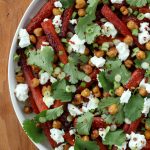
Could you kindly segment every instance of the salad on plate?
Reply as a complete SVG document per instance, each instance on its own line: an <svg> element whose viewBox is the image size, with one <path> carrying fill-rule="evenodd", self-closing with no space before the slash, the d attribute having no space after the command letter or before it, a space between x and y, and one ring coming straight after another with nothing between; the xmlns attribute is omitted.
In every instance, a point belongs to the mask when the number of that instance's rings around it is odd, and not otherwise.
<svg viewBox="0 0 150 150"><path fill-rule="evenodd" d="M29 118L23 122L23 128L26 133L35 143L39 143L47 139L52 147L56 150L124 150L128 149L135 150L150 150L150 6L150 0L49 0L33 18L31 19L26 27L19 30L18 41L18 48L14 56L15 70L17 84L14 92L19 102L24 104L23 110L25 114L33 114L33 118L29 115Z"/></svg>

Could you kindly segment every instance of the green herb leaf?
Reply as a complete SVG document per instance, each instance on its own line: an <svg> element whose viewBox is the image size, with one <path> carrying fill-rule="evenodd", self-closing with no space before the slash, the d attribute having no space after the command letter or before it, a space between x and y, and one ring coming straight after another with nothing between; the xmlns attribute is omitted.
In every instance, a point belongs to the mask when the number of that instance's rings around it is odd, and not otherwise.
<svg viewBox="0 0 150 150"><path fill-rule="evenodd" d="M80 136L76 136L75 141L75 143L74 150L99 150L99 147L96 142L90 141L83 141Z"/></svg>
<svg viewBox="0 0 150 150"><path fill-rule="evenodd" d="M39 143L45 140L45 135L43 133L42 129L37 127L36 126L36 122L33 120L25 120L23 123L23 128L24 130L27 134L35 143Z"/></svg>
<svg viewBox="0 0 150 150"><path fill-rule="evenodd" d="M125 117L132 121L132 122L136 120L141 117L142 113L142 111L144 103L144 99L139 95L133 95L127 104L126 103L124 108L125 116Z"/></svg>
<svg viewBox="0 0 150 150"><path fill-rule="evenodd" d="M54 59L54 52L52 48L48 46L46 47L45 47L41 50L34 51L36 50L34 50L29 52L28 58L27 61L29 65L35 65L39 67L50 74L51 74L53 70L52 63Z"/></svg>
<svg viewBox="0 0 150 150"><path fill-rule="evenodd" d="M76 128L78 133L81 135L89 135L89 131L90 131L93 119L93 117L94 117L92 113L88 112L82 115L83 116L78 117L77 122Z"/></svg>
<svg viewBox="0 0 150 150"><path fill-rule="evenodd" d="M148 2L149 4L150 2L149 0L126 0L127 4L131 5L129 6L141 7L146 6Z"/></svg>
<svg viewBox="0 0 150 150"><path fill-rule="evenodd" d="M64 9L68 8L72 6L73 6L74 2L74 0L60 0L60 1L62 4Z"/></svg>
<svg viewBox="0 0 150 150"><path fill-rule="evenodd" d="M109 146L115 145L120 146L124 143L126 139L126 135L125 134L122 130L118 130L116 131L112 131L114 132L110 131L108 132L105 138L105 141L102 142L106 145L111 145Z"/></svg>

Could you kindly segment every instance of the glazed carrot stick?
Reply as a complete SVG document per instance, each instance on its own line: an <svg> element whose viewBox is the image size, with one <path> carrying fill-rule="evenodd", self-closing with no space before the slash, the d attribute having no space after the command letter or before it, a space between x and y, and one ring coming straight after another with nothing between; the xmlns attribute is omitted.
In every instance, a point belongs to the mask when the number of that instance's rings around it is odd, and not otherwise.
<svg viewBox="0 0 150 150"><path fill-rule="evenodd" d="M106 127L106 123L104 121L101 117L94 117L92 125L93 130L94 129L105 128Z"/></svg>
<svg viewBox="0 0 150 150"><path fill-rule="evenodd" d="M62 20L63 24L62 22L61 36L64 37L66 36L68 30L69 22L71 19L73 12L73 7L69 7L71 8L66 9L63 14Z"/></svg>
<svg viewBox="0 0 150 150"><path fill-rule="evenodd" d="M43 44L41 43L46 42L47 42L47 40L46 36L41 36L37 38L36 48L39 49L40 49Z"/></svg>
<svg viewBox="0 0 150 150"><path fill-rule="evenodd" d="M97 139L96 141L100 148L100 150L107 150L107 147L102 143L100 139Z"/></svg>
<svg viewBox="0 0 150 150"><path fill-rule="evenodd" d="M41 24L44 31L50 44L58 54L58 56L60 60L63 64L66 64L68 62L68 58L66 52L66 51L58 36L52 23L52 20L49 19L48 21L42 22L42 24Z"/></svg>
<svg viewBox="0 0 150 150"><path fill-rule="evenodd" d="M29 33L33 33L32 32L35 28L40 27L41 23L45 18L49 18L50 17L52 13L52 9L54 8L54 4L55 0L51 0L45 4L37 14L30 22L27 26L27 30Z"/></svg>
<svg viewBox="0 0 150 150"><path fill-rule="evenodd" d="M65 132L64 138L70 145L74 145L74 136L70 135L70 133L69 132Z"/></svg>
<svg viewBox="0 0 150 150"><path fill-rule="evenodd" d="M139 12L142 13L150 13L150 9L147 7L141 7L143 8L139 8Z"/></svg>

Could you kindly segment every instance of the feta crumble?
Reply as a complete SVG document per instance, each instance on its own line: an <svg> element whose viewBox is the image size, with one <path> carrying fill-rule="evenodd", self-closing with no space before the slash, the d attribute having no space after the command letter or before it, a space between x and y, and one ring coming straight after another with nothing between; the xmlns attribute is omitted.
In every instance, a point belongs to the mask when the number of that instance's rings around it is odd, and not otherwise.
<svg viewBox="0 0 150 150"><path fill-rule="evenodd" d="M64 144L61 144L61 145L55 148L55 150L64 150Z"/></svg>
<svg viewBox="0 0 150 150"><path fill-rule="evenodd" d="M54 28L58 28L62 26L62 24L61 15L56 15L58 16L55 16L53 20L53 25L56 27Z"/></svg>
<svg viewBox="0 0 150 150"><path fill-rule="evenodd" d="M123 92L122 96L120 98L120 103L128 103L129 99L130 101L131 93L131 92L128 88L128 90Z"/></svg>
<svg viewBox="0 0 150 150"><path fill-rule="evenodd" d="M54 4L55 7L58 8L62 8L62 3L59 1L55 1Z"/></svg>
<svg viewBox="0 0 150 150"><path fill-rule="evenodd" d="M141 65L142 68L146 70L149 69L150 66L149 63L145 62L144 61Z"/></svg>
<svg viewBox="0 0 150 150"><path fill-rule="evenodd" d="M74 34L70 40L69 39L69 44L73 50L75 52L79 53L84 54L85 50L85 48L86 48L84 44L85 44L85 40L81 40L78 36L79 35Z"/></svg>
<svg viewBox="0 0 150 150"><path fill-rule="evenodd" d="M127 118L125 118L125 123L127 124L131 124L131 121Z"/></svg>
<svg viewBox="0 0 150 150"><path fill-rule="evenodd" d="M105 142L105 138L110 129L109 125L106 129L104 128L100 128L99 130L99 134L103 141L104 140Z"/></svg>
<svg viewBox="0 0 150 150"><path fill-rule="evenodd" d="M76 116L83 114L84 113L80 111L80 109L75 106L71 104L68 104L68 110L71 116L75 117Z"/></svg>
<svg viewBox="0 0 150 150"><path fill-rule="evenodd" d="M129 56L130 52L129 47L126 43L122 42L120 42L116 47L117 50L119 54L118 56L121 61L125 61Z"/></svg>
<svg viewBox="0 0 150 150"><path fill-rule="evenodd" d="M145 78L140 82L139 87L141 87L145 88L148 93L150 93L150 84L148 83L146 83L146 79Z"/></svg>
<svg viewBox="0 0 150 150"><path fill-rule="evenodd" d="M70 146L68 150L74 150L74 146L71 146L71 148Z"/></svg>
<svg viewBox="0 0 150 150"><path fill-rule="evenodd" d="M50 105L51 107L54 103L55 99L51 96L44 95L46 96L43 97L43 101L48 108L50 108Z"/></svg>
<svg viewBox="0 0 150 150"><path fill-rule="evenodd" d="M77 24L77 19L74 19L70 20L70 23L73 25Z"/></svg>
<svg viewBox="0 0 150 150"><path fill-rule="evenodd" d="M76 129L72 129L70 130L69 131L70 136L71 135L75 135L76 131Z"/></svg>
<svg viewBox="0 0 150 150"><path fill-rule="evenodd" d="M20 41L19 42L19 46L22 48L24 48L30 45L31 44L30 40L29 35L26 29L20 29L19 33L19 37Z"/></svg>
<svg viewBox="0 0 150 150"><path fill-rule="evenodd" d="M123 0L111 0L111 3L122 4Z"/></svg>
<svg viewBox="0 0 150 150"><path fill-rule="evenodd" d="M116 145L118 149L116 150L126 150L127 148L127 142L125 142L120 146L118 146Z"/></svg>
<svg viewBox="0 0 150 150"><path fill-rule="evenodd" d="M51 130L50 128L50 135L51 137L57 144L65 142L64 141L64 136L63 138L64 134L65 134L63 130L59 130L59 129L52 128Z"/></svg>
<svg viewBox="0 0 150 150"><path fill-rule="evenodd" d="M29 96L28 95L29 89L27 84L18 84L15 89L15 93L18 100L21 101L25 102L28 98Z"/></svg>
<svg viewBox="0 0 150 150"><path fill-rule="evenodd" d="M150 110L150 98L146 98L148 97L144 98L144 104L143 108L142 113L146 115L145 116L146 118Z"/></svg>
<svg viewBox="0 0 150 150"><path fill-rule="evenodd" d="M46 72L40 74L40 78L39 81L40 79L40 84L43 85L47 83L50 78L49 74Z"/></svg>
<svg viewBox="0 0 150 150"><path fill-rule="evenodd" d="M90 59L90 60L92 64L98 68L103 67L106 61L103 57L99 57L101 58L95 56Z"/></svg>
<svg viewBox="0 0 150 150"><path fill-rule="evenodd" d="M150 13L145 13L144 16L145 18L150 19Z"/></svg>

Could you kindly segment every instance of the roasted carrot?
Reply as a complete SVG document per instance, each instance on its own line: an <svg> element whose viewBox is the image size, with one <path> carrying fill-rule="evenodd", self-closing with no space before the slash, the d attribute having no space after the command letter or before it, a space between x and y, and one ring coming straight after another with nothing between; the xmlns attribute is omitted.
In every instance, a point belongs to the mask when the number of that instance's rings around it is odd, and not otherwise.
<svg viewBox="0 0 150 150"><path fill-rule="evenodd" d="M70 145L74 145L74 136L70 135L70 133L69 132L65 132L64 138Z"/></svg>
<svg viewBox="0 0 150 150"><path fill-rule="evenodd" d="M150 150L150 140L147 140L146 145L142 150Z"/></svg>
<svg viewBox="0 0 150 150"><path fill-rule="evenodd" d="M104 121L101 117L94 117L92 125L93 130L94 129L105 128L106 127L106 123Z"/></svg>
<svg viewBox="0 0 150 150"><path fill-rule="evenodd" d="M68 60L67 56L66 51L58 36L52 23L52 20L49 19L48 21L42 22L42 24L41 24L44 31L50 44L58 54L58 56L60 60L63 64L65 64L69 61Z"/></svg>
<svg viewBox="0 0 150 150"><path fill-rule="evenodd" d="M100 139L96 139L96 141L99 146L100 150L107 150L107 147L102 143Z"/></svg>
<svg viewBox="0 0 150 150"><path fill-rule="evenodd" d="M37 14L30 22L27 26L27 30L29 33L33 33L32 32L35 28L40 27L41 23L45 18L49 18L52 14L52 9L54 8L54 4L55 0L51 0L45 4Z"/></svg>
<svg viewBox="0 0 150 150"><path fill-rule="evenodd" d="M147 7L141 7L143 8L139 8L139 12L142 13L150 13L150 9Z"/></svg>
<svg viewBox="0 0 150 150"><path fill-rule="evenodd" d="M43 44L43 42L47 42L47 40L46 36L41 36L37 38L36 48L39 49L40 49Z"/></svg>

